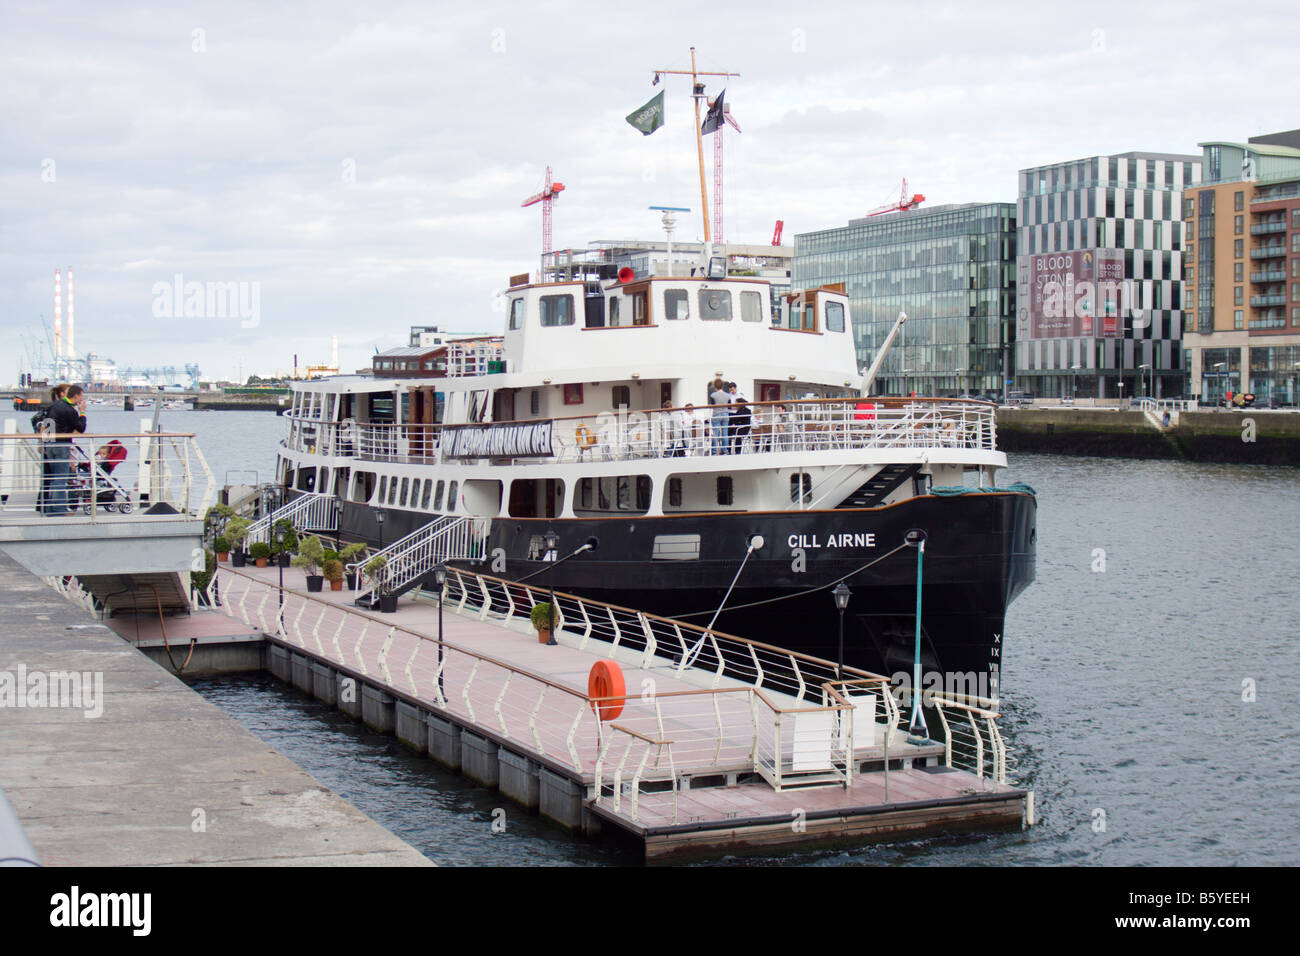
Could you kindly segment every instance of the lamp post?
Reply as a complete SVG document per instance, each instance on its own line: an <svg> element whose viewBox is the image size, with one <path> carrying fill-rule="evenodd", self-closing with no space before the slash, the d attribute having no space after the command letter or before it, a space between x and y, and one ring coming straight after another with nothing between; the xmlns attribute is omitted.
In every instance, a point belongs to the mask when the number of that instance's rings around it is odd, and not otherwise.
<svg viewBox="0 0 1300 956"><path fill-rule="evenodd" d="M969 370L963 367L955 370L961 379L963 393L962 398L968 398L968 382L966 374Z"/></svg>
<svg viewBox="0 0 1300 956"><path fill-rule="evenodd" d="M285 536L285 527L273 525L270 533L276 542L277 566L279 579L278 602L278 633L283 634L283 610L284 602L283 579L283 562L279 560L278 555L283 551Z"/></svg>
<svg viewBox="0 0 1300 956"><path fill-rule="evenodd" d="M851 591L841 579L832 592L839 616L839 633L837 667L837 677L842 676L844 640L844 613L851 595Z"/></svg>
<svg viewBox="0 0 1300 956"><path fill-rule="evenodd" d="M1142 388L1144 397L1151 397L1152 388L1148 388L1147 379L1147 373L1151 368L1152 366L1145 363L1139 366L1142 378Z"/></svg>
<svg viewBox="0 0 1300 956"><path fill-rule="evenodd" d="M912 710L909 725L909 742L920 743L928 740L928 732L921 706L921 678L920 661L921 643L923 560L927 535L923 529L912 528L905 535L906 546L917 549L916 609L915 616L914 664L912 691Z"/></svg>
<svg viewBox="0 0 1300 956"><path fill-rule="evenodd" d="M1215 363L1214 368L1216 369L1215 378L1222 378L1220 393L1220 399L1224 399L1226 405L1226 371L1221 372L1216 370L1226 369L1226 362Z"/></svg>
<svg viewBox="0 0 1300 956"><path fill-rule="evenodd" d="M547 645L554 646L558 644L555 638L555 606L553 566L551 572L547 575L549 587L549 632L550 636ZM556 562L557 554L558 536L553 530L549 529L544 536L544 541L546 549L544 560L550 561L552 565Z"/></svg>
<svg viewBox="0 0 1300 956"><path fill-rule="evenodd" d="M1072 375L1072 385L1071 398L1077 400L1077 372L1083 367L1079 365L1074 365L1071 367Z"/></svg>
<svg viewBox="0 0 1300 956"><path fill-rule="evenodd" d="M383 540L383 527L386 515L382 509L376 508L374 511L374 516L378 529L378 550L382 551L384 547Z"/></svg>
<svg viewBox="0 0 1300 956"><path fill-rule="evenodd" d="M443 608L445 588L447 577L447 569L445 563L438 563L433 572L434 578L438 591L438 684L440 702L446 703L443 680Z"/></svg>
<svg viewBox="0 0 1300 956"><path fill-rule="evenodd" d="M902 374L903 376L903 384L904 398L910 397L910 390L908 387L908 376L917 371L909 368L903 370Z"/></svg>
<svg viewBox="0 0 1300 956"><path fill-rule="evenodd" d="M335 551L341 550L341 518L344 508L344 504L341 498L337 497L332 500L331 504L334 520Z"/></svg>

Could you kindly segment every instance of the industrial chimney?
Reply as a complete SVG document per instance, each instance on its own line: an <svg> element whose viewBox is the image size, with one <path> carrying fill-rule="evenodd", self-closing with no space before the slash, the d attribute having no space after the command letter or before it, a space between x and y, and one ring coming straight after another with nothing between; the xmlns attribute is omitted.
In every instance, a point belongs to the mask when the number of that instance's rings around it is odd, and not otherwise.
<svg viewBox="0 0 1300 956"><path fill-rule="evenodd" d="M67 309L67 330L65 354L71 361L76 359L75 343L73 273L70 266L68 271L67 294L68 298Z"/></svg>
<svg viewBox="0 0 1300 956"><path fill-rule="evenodd" d="M61 358L63 354L62 339L61 273L60 269L56 269L54 288L54 316L53 343L55 374L55 379L60 377Z"/></svg>

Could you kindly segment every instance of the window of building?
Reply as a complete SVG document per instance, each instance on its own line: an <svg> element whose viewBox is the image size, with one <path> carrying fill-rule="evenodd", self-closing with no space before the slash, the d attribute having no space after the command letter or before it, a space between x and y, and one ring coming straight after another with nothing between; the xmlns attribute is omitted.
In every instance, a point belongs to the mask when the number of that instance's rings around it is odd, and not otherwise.
<svg viewBox="0 0 1300 956"><path fill-rule="evenodd" d="M1242 286L1234 286L1234 305L1242 305L1244 301L1244 292Z"/></svg>
<svg viewBox="0 0 1300 956"><path fill-rule="evenodd" d="M1292 267L1291 273L1293 277L1300 277L1300 258L1291 259Z"/></svg>
<svg viewBox="0 0 1300 956"><path fill-rule="evenodd" d="M1185 217L1188 218L1195 216L1195 201L1194 197L1185 198Z"/></svg>
<svg viewBox="0 0 1300 956"><path fill-rule="evenodd" d="M630 387L624 385L612 386L612 407L616 408L621 407L630 407Z"/></svg>
<svg viewBox="0 0 1300 956"><path fill-rule="evenodd" d="M1234 235L1240 235L1244 234L1244 218L1241 214L1234 217Z"/></svg>
<svg viewBox="0 0 1300 956"><path fill-rule="evenodd" d="M1234 329L1240 330L1244 328L1244 311L1239 309L1234 311Z"/></svg>
<svg viewBox="0 0 1300 956"><path fill-rule="evenodd" d="M1293 283L1291 287L1291 298L1292 302L1300 302L1300 283Z"/></svg>
<svg viewBox="0 0 1300 956"><path fill-rule="evenodd" d="M1238 191L1234 193L1234 211L1240 211L1244 210L1244 191Z"/></svg>
<svg viewBox="0 0 1300 956"><path fill-rule="evenodd" d="M1291 311L1292 317L1292 327L1300 327L1300 307L1293 307Z"/></svg>
<svg viewBox="0 0 1300 956"><path fill-rule="evenodd" d="M1244 253L1244 240L1239 239L1234 241L1234 257L1241 258Z"/></svg>
<svg viewBox="0 0 1300 956"><path fill-rule="evenodd" d="M541 325L545 327L565 326L574 324L575 316L572 295L552 295L540 297Z"/></svg>
<svg viewBox="0 0 1300 956"><path fill-rule="evenodd" d="M731 295L729 291L718 289L700 289L698 295L699 309L701 318L705 320L728 320L732 319L731 304Z"/></svg>
<svg viewBox="0 0 1300 956"><path fill-rule="evenodd" d="M732 476L718 476L716 480L716 500L719 505L732 505L734 496L733 481Z"/></svg>
<svg viewBox="0 0 1300 956"><path fill-rule="evenodd" d="M669 289L664 292L665 318L669 320L685 320L689 318L688 295L685 290Z"/></svg>
<svg viewBox="0 0 1300 956"><path fill-rule="evenodd" d="M1294 233L1291 238L1291 252L1300 252L1300 233Z"/></svg>
<svg viewBox="0 0 1300 956"><path fill-rule="evenodd" d="M1234 281L1239 282L1243 281L1244 267L1244 263L1238 262L1234 264Z"/></svg>
<svg viewBox="0 0 1300 956"><path fill-rule="evenodd" d="M511 300L509 321L509 330L517 330L522 328L525 302L524 298L520 297L516 297Z"/></svg>
<svg viewBox="0 0 1300 956"><path fill-rule="evenodd" d="M826 317L827 327L828 331L841 332L845 331L844 308L841 303L831 302L826 305Z"/></svg>
<svg viewBox="0 0 1300 956"><path fill-rule="evenodd" d="M763 319L761 309L762 303L762 297L759 292L745 291L740 293L740 302L741 320L745 322L759 322Z"/></svg>

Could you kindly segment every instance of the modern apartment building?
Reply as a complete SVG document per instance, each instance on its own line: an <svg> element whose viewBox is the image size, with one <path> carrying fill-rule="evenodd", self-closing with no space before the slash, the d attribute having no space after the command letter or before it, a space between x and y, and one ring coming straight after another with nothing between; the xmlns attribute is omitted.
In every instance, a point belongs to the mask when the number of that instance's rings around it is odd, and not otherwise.
<svg viewBox="0 0 1300 956"><path fill-rule="evenodd" d="M1217 403L1231 394L1252 393L1260 403L1296 405L1300 371L1300 130L1252 137L1246 143L1204 142L1201 185L1187 192L1184 207L1187 254L1185 270L1189 324L1184 344L1191 394L1204 402Z"/></svg>
<svg viewBox="0 0 1300 956"><path fill-rule="evenodd" d="M859 367L867 369L902 310L909 315L902 334L893 344L872 391L876 394L971 395L1002 396L1005 384L1015 300L1016 231L1015 206L1010 203L944 205L857 219L843 226L797 235L791 281L794 289L808 289L830 283L843 283L850 300Z"/></svg>
<svg viewBox="0 0 1300 956"><path fill-rule="evenodd" d="M1019 225L1016 292L1015 385L1043 398L1071 395L1120 399L1132 395L1176 396L1186 385L1183 349L1183 191L1201 180L1201 160L1194 155L1130 152L1020 170L1016 218Z"/></svg>

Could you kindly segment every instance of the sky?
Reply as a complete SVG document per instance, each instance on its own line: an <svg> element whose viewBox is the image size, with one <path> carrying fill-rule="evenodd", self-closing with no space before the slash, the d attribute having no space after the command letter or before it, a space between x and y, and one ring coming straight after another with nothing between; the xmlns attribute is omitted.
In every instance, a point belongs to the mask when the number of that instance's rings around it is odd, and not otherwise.
<svg viewBox="0 0 1300 956"><path fill-rule="evenodd" d="M540 190L548 164L566 188L554 204L554 246L580 248L597 239L661 238L656 205L686 206L676 238L702 239L697 157L688 79L675 75L652 87L655 69L688 69L694 45L699 69L740 74L705 80L710 97L722 89L742 132L725 134L725 237L732 242L769 243L778 218L786 236L836 226L898 197L903 178L931 204L1015 200L1019 168L1129 150L1199 154L1198 144L1300 127L1294 63L1300 28L1292 3L1266 0L1239 7L1191 3L707 3L599 4L199 3L183 7L0 1L0 332L0 382L13 381L53 322L53 269L75 271L77 346L131 367L199 365L206 380L326 363L336 335L343 371L368 365L374 350L405 344L410 324L430 324L454 331L501 331L507 276L536 269L541 243L541 208L519 205ZM623 120L660 89L666 89L666 125L647 138Z"/></svg>

